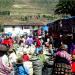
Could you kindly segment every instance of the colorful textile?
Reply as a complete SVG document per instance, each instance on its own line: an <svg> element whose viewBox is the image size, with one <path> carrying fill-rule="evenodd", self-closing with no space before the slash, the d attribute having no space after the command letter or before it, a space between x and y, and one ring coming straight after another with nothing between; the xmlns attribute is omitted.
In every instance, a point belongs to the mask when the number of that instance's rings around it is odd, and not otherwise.
<svg viewBox="0 0 75 75"><path fill-rule="evenodd" d="M65 51L58 51L56 54L56 56L59 56L65 58L71 63L71 59L72 59L70 54L69 54Z"/></svg>
<svg viewBox="0 0 75 75"><path fill-rule="evenodd" d="M9 70L3 65L2 58L0 58L0 71L1 69L0 73L3 75L9 75Z"/></svg>
<svg viewBox="0 0 75 75"><path fill-rule="evenodd" d="M72 74L71 70L71 66L64 63L55 63L53 71L53 75L72 75L71 72Z"/></svg>

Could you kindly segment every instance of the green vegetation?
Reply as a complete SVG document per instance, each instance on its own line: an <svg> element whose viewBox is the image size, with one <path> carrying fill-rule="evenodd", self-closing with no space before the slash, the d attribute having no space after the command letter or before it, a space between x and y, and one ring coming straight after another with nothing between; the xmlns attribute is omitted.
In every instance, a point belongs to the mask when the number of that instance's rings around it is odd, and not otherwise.
<svg viewBox="0 0 75 75"><path fill-rule="evenodd" d="M0 10L9 10L9 8L13 5L14 1L15 0L0 0Z"/></svg>
<svg viewBox="0 0 75 75"><path fill-rule="evenodd" d="M0 15L10 15L10 11L2 11L1 10Z"/></svg>
<svg viewBox="0 0 75 75"><path fill-rule="evenodd" d="M45 13L52 14L54 10L55 5L57 4L58 0L0 0L0 10L10 10L12 12L13 10L13 12L17 12L21 10L22 13L22 11L28 13L28 12L31 13L31 12L35 13L33 12L38 13ZM15 11L15 10L16 10L17 11Z"/></svg>
<svg viewBox="0 0 75 75"><path fill-rule="evenodd" d="M59 2L56 6L56 8L55 13L58 14L67 14L65 15L70 14L71 16L75 16L75 0L59 0Z"/></svg>

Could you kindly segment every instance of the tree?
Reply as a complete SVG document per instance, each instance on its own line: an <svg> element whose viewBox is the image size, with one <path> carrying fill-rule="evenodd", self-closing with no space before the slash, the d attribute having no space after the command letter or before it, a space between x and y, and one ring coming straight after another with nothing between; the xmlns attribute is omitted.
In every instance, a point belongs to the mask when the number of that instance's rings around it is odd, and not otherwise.
<svg viewBox="0 0 75 75"><path fill-rule="evenodd" d="M71 16L75 16L75 0L59 0L58 4L56 6L55 13L58 14L70 14Z"/></svg>

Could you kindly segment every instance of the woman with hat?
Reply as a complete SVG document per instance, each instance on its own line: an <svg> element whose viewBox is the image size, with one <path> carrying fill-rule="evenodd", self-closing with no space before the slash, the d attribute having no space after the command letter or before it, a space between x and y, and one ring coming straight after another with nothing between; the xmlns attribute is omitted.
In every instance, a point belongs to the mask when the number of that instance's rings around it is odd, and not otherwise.
<svg viewBox="0 0 75 75"><path fill-rule="evenodd" d="M71 59L72 61L71 56L72 55L68 54L67 49L67 45L62 44L60 47L60 48L56 53L55 57L55 61L53 71L53 75L71 75Z"/></svg>
<svg viewBox="0 0 75 75"><path fill-rule="evenodd" d="M15 63L16 63L17 57L16 53L15 53L13 48L11 48L11 50L10 48L8 52L9 54L9 61L11 64L12 67L14 62Z"/></svg>
<svg viewBox="0 0 75 75"><path fill-rule="evenodd" d="M7 50L8 48L4 45L0 45L0 75L10 75L11 71L12 71L10 66L7 54ZM5 47L6 47L6 48L5 49Z"/></svg>
<svg viewBox="0 0 75 75"><path fill-rule="evenodd" d="M15 72L15 75L29 75L29 71L28 68L23 66L23 62L22 58L18 58L17 60Z"/></svg>

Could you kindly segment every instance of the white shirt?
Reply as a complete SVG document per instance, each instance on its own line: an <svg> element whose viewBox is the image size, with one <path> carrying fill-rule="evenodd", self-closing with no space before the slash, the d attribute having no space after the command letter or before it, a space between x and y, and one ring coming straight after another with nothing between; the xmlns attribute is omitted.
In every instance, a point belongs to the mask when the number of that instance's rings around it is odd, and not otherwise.
<svg viewBox="0 0 75 75"><path fill-rule="evenodd" d="M9 67L9 63L8 56L7 55L3 55L2 58L2 62L5 67Z"/></svg>
<svg viewBox="0 0 75 75"><path fill-rule="evenodd" d="M10 54L9 57L9 62L11 63L16 62L17 58L16 54L14 52Z"/></svg>

